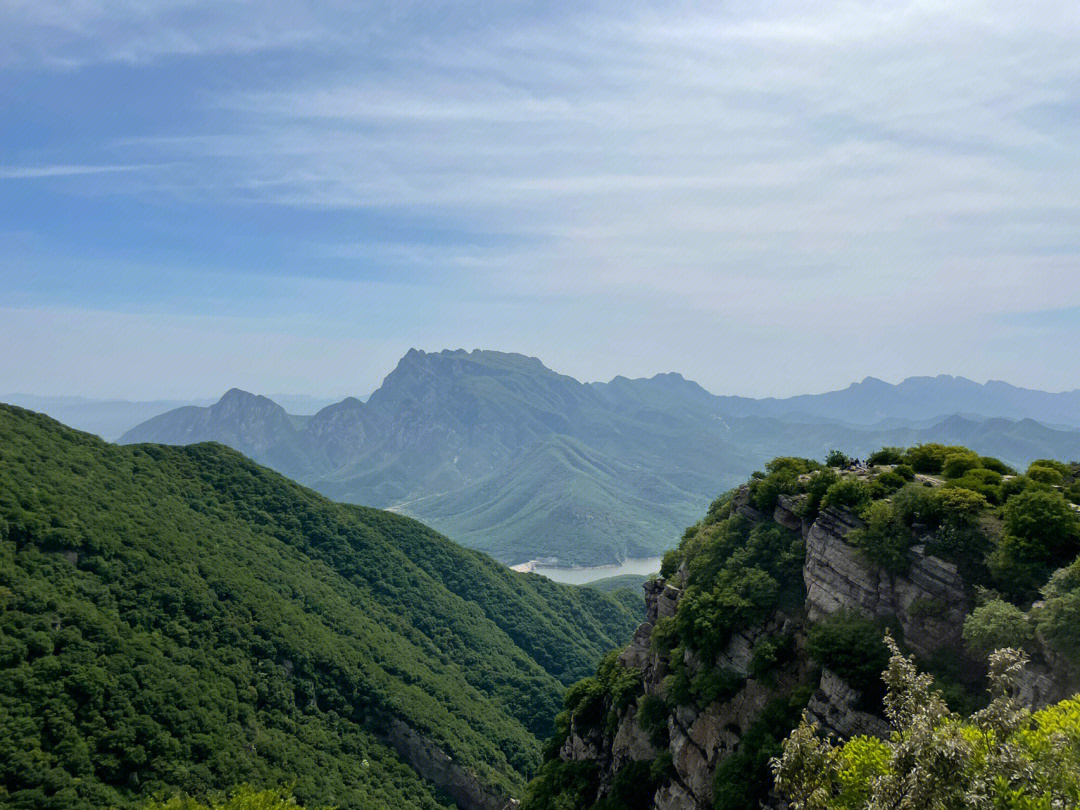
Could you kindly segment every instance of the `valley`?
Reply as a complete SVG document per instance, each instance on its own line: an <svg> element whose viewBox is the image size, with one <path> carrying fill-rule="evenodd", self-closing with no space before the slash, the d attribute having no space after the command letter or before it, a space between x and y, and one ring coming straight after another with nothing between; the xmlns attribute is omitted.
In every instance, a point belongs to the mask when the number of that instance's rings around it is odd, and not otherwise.
<svg viewBox="0 0 1080 810"><path fill-rule="evenodd" d="M714 395L676 373L644 379L617 377L606 383L583 383L549 369L539 359L495 351L409 351L366 402L350 397L299 421L270 398L232 389L213 405L177 408L129 429L118 441L123 444L148 442L181 445L207 441L222 443L338 501L394 510L415 517L459 542L515 567L539 559L559 569L618 564L663 553L718 492L736 485L774 456L788 454L819 458L835 448L860 458L885 445L908 446L928 442L964 445L1022 467L1038 457L1080 457L1080 394L1031 391L996 382L983 385L955 377L911 378L893 386L872 378L839 391L779 400Z"/></svg>

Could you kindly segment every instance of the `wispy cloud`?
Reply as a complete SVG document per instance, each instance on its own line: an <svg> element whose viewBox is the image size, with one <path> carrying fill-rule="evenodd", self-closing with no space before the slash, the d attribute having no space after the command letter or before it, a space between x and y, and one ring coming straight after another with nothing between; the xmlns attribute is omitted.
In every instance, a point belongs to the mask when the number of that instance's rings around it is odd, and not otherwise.
<svg viewBox="0 0 1080 810"><path fill-rule="evenodd" d="M179 2L68 3L8 3L0 13L0 62L11 75L106 64L130 66L182 95L192 107L163 126L98 127L67 167L7 149L0 178L59 177L94 171L115 173L109 187L134 198L200 211L287 212L274 220L306 248L304 260L349 272L419 273L447 303L444 338L453 345L455 318L487 345L527 344L548 357L599 356L605 367L644 372L678 367L721 389L724 373L702 348L737 343L748 358L732 370L767 391L770 368L788 392L812 387L820 357L830 357L830 380L944 370L1003 377L984 356L1009 312L1038 312L1080 302L1080 115L1080 6L1069 2L1008 3L995 0L747 3L724 7L681 3L476 4ZM424 233L355 235L360 223L423 223ZM564 328L545 334L546 322L580 316L573 352ZM130 168L167 163L171 170L146 177ZM396 310L409 314L412 290L402 289ZM535 321L516 307L530 301Z"/></svg>
<svg viewBox="0 0 1080 810"><path fill-rule="evenodd" d="M6 166L0 165L0 179L25 179L63 177L137 171L160 167L155 164L131 165L72 165L58 164L43 166Z"/></svg>

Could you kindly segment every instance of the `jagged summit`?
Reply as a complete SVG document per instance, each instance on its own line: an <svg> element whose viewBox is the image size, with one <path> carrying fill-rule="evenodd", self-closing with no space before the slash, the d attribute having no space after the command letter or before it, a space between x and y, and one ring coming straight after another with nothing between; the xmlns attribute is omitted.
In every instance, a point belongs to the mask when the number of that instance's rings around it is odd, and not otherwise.
<svg viewBox="0 0 1080 810"><path fill-rule="evenodd" d="M1029 417L1060 426L1080 422L1080 397L987 387L949 376L916 378L894 385L870 377L843 390L820 395L764 400L716 396L677 372L583 384L524 354L477 349L452 349L430 352L412 348L365 403L349 397L305 419L292 419L269 398L234 389L207 408L185 407L152 419L123 435L121 442L151 441L176 444L221 441L339 500L400 509L512 564L553 556L564 564L600 564L659 553L716 490L735 484L772 455L792 452L820 458L834 446L860 456L884 444L909 444L926 441L964 442L1018 464L1080 444L1080 434L1015 420Z"/></svg>

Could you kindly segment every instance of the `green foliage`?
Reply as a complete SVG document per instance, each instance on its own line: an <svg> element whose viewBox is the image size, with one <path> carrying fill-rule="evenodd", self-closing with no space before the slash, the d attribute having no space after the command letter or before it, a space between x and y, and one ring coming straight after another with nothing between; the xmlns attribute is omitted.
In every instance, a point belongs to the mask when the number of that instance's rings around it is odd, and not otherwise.
<svg viewBox="0 0 1080 810"><path fill-rule="evenodd" d="M783 737L797 724L800 714L809 701L815 687L808 685L795 690L789 695L774 700L765 707L742 737L738 750L719 764L714 775L714 810L758 810L768 795L772 783L769 764L772 759L781 754Z"/></svg>
<svg viewBox="0 0 1080 810"><path fill-rule="evenodd" d="M880 675L888 662L888 650L884 644L882 630L871 621L855 613L839 612L814 625L808 634L806 648L813 660L823 667L828 668L860 693L863 707L871 708L879 704L884 690Z"/></svg>
<svg viewBox="0 0 1080 810"><path fill-rule="evenodd" d="M852 476L844 476L831 485L826 492L821 503L821 509L832 507L846 509L858 513L870 503L872 496L869 486L862 479Z"/></svg>
<svg viewBox="0 0 1080 810"><path fill-rule="evenodd" d="M790 634L775 636L763 636L757 640L753 648L752 656L748 671L749 677L771 683L773 674L776 669L791 660L795 651L795 643L794 636Z"/></svg>
<svg viewBox="0 0 1080 810"><path fill-rule="evenodd" d="M1063 476L1059 470L1046 466L1036 464L1032 464L1028 469L1026 473L1029 479L1037 483L1046 484L1052 486L1060 486L1063 481Z"/></svg>
<svg viewBox="0 0 1080 810"><path fill-rule="evenodd" d="M910 563L908 551L913 542L910 530L898 516L888 501L874 501L864 510L863 517L866 523L866 527L850 532L845 539L851 544L862 549L873 563L891 572L902 573L908 570Z"/></svg>
<svg viewBox="0 0 1080 810"><path fill-rule="evenodd" d="M239 786L226 796L201 801L189 796L181 795L159 800L153 800L140 805L140 810L305 810L292 796L291 790L282 788L265 790L258 790L247 784ZM320 808L309 805L307 810L332 810L328 807Z"/></svg>
<svg viewBox="0 0 1080 810"><path fill-rule="evenodd" d="M818 463L809 459L790 457L781 457L772 460L766 466L766 474L751 481L751 501L757 509L767 514L771 514L780 495L792 495L800 491L799 476L821 468Z"/></svg>
<svg viewBox="0 0 1080 810"><path fill-rule="evenodd" d="M999 504L1003 501L1001 485L1002 477L1000 473L988 469L976 468L968 471L963 475L949 482L949 488L959 488L972 491L982 496L991 504Z"/></svg>
<svg viewBox="0 0 1080 810"><path fill-rule="evenodd" d="M680 549L671 549L662 555L660 574L663 578L668 579L674 575L682 562L683 556Z"/></svg>
<svg viewBox="0 0 1080 810"><path fill-rule="evenodd" d="M556 756L543 764L537 775L528 785L522 803L522 810L590 810L595 803L598 786L598 764L591 760L577 760L565 762Z"/></svg>
<svg viewBox="0 0 1080 810"><path fill-rule="evenodd" d="M969 453L966 448L954 446L948 446L932 443L918 445L906 451L904 461L912 467L916 473L930 474L934 475L942 473L946 461L949 456L958 453Z"/></svg>
<svg viewBox="0 0 1080 810"><path fill-rule="evenodd" d="M274 785L296 781L296 796L306 803L331 801L343 807L442 807L444 799L377 739L393 721L421 733L498 791L514 792L540 761L539 735L548 733L565 684L591 669L601 650L628 636L638 617L607 595L510 572L485 556L461 548L412 520L374 510L335 504L217 445L115 447L19 409L0 407L0 593L0 793L12 807L58 808L127 807L156 792L202 795L240 781Z"/></svg>
<svg viewBox="0 0 1080 810"><path fill-rule="evenodd" d="M839 477L831 467L812 473L803 486L806 496L799 516L808 522L812 522L818 515L823 500L830 487L838 481Z"/></svg>
<svg viewBox="0 0 1080 810"><path fill-rule="evenodd" d="M981 468L996 472L1002 476L1009 475L1014 475L1016 471L1003 462L996 458L986 456L982 456L979 460Z"/></svg>
<svg viewBox="0 0 1080 810"><path fill-rule="evenodd" d="M895 466L892 472L909 482L914 480L916 474L913 468L908 464L902 463Z"/></svg>
<svg viewBox="0 0 1080 810"><path fill-rule="evenodd" d="M639 724L649 737L654 746L658 748L666 748L668 744L668 708L664 699L657 695L643 695L638 702L637 720Z"/></svg>
<svg viewBox="0 0 1080 810"><path fill-rule="evenodd" d="M1043 589L1043 604L1033 613L1039 632L1055 650L1063 654L1074 664L1080 664L1080 560L1055 572Z"/></svg>
<svg viewBox="0 0 1080 810"><path fill-rule="evenodd" d="M970 471L980 466L980 460L977 454L971 451L966 450L950 452L945 458L942 468L942 475L947 479L955 479L963 476Z"/></svg>
<svg viewBox="0 0 1080 810"><path fill-rule="evenodd" d="M594 805L593 810L649 810L653 804L653 799L657 786L653 770L653 761L628 761L617 771L608 795Z"/></svg>
<svg viewBox="0 0 1080 810"><path fill-rule="evenodd" d="M665 655L669 654L672 649L680 643L678 627L674 616L665 616L658 619L652 631L650 644L653 651Z"/></svg>
<svg viewBox="0 0 1080 810"><path fill-rule="evenodd" d="M839 450L834 449L828 452L825 459L826 466L834 468L842 468L848 466L851 462L850 456Z"/></svg>
<svg viewBox="0 0 1080 810"><path fill-rule="evenodd" d="M1069 700L1032 714L1012 697L1027 659L1017 650L1000 650L989 658L993 701L964 721L951 712L927 675L918 673L913 660L904 658L895 646L885 677L889 687L884 707L895 732L888 740L857 736L837 746L821 738L805 719L783 744L783 755L772 762L778 789L790 800L792 810L879 810L883 808L909 808L913 810L961 810L965 808L993 808L997 810L1045 810L1075 806L1080 792L1080 700Z"/></svg>
<svg viewBox="0 0 1080 810"><path fill-rule="evenodd" d="M905 456L903 448L895 447L884 447L870 454L867 461L870 466L897 465L904 463Z"/></svg>
<svg viewBox="0 0 1080 810"><path fill-rule="evenodd" d="M1023 648L1033 639L1033 629L1022 611L1015 606L999 599L992 599L972 611L964 622L963 637L969 648L976 653L985 655L997 649L1006 647Z"/></svg>
<svg viewBox="0 0 1080 810"><path fill-rule="evenodd" d="M582 587L593 589L606 593L611 593L622 590L628 590L632 592L635 599L640 600L642 586L648 580L656 576L654 575L625 574L596 580L586 583Z"/></svg>
<svg viewBox="0 0 1080 810"><path fill-rule="evenodd" d="M676 624L682 644L700 652L709 659L725 646L734 631L761 621L783 601L801 602L803 590L801 570L805 550L800 536L774 523L761 523L751 527L745 519L736 516L705 530L696 544L699 551L690 561L690 578L676 615Z"/></svg>
<svg viewBox="0 0 1080 810"><path fill-rule="evenodd" d="M727 669L717 669L713 667L706 667L691 680L691 690L700 708L705 708L716 701L726 701L738 693L744 683L745 679L737 673Z"/></svg>
<svg viewBox="0 0 1080 810"><path fill-rule="evenodd" d="M991 556L990 564L997 586L1004 592L1018 598L1031 597L1047 578L1056 562L1073 559L1080 548L1080 519L1061 494L1054 490L1030 486L1007 501L1004 508L1004 525L1005 535Z"/></svg>

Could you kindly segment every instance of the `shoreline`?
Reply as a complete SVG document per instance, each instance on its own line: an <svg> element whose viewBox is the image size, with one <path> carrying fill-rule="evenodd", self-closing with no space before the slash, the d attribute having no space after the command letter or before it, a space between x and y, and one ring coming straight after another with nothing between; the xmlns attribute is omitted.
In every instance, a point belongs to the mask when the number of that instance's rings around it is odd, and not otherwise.
<svg viewBox="0 0 1080 810"><path fill-rule="evenodd" d="M522 573L536 573L558 582L565 582L571 584L580 584L606 578L605 574L609 576L618 576L624 574L648 574L659 570L661 558L659 555L650 557L629 558L619 563L593 566L566 566L554 565L534 559L512 566L507 566L512 570ZM648 568L653 570L645 571L626 571L627 568Z"/></svg>

